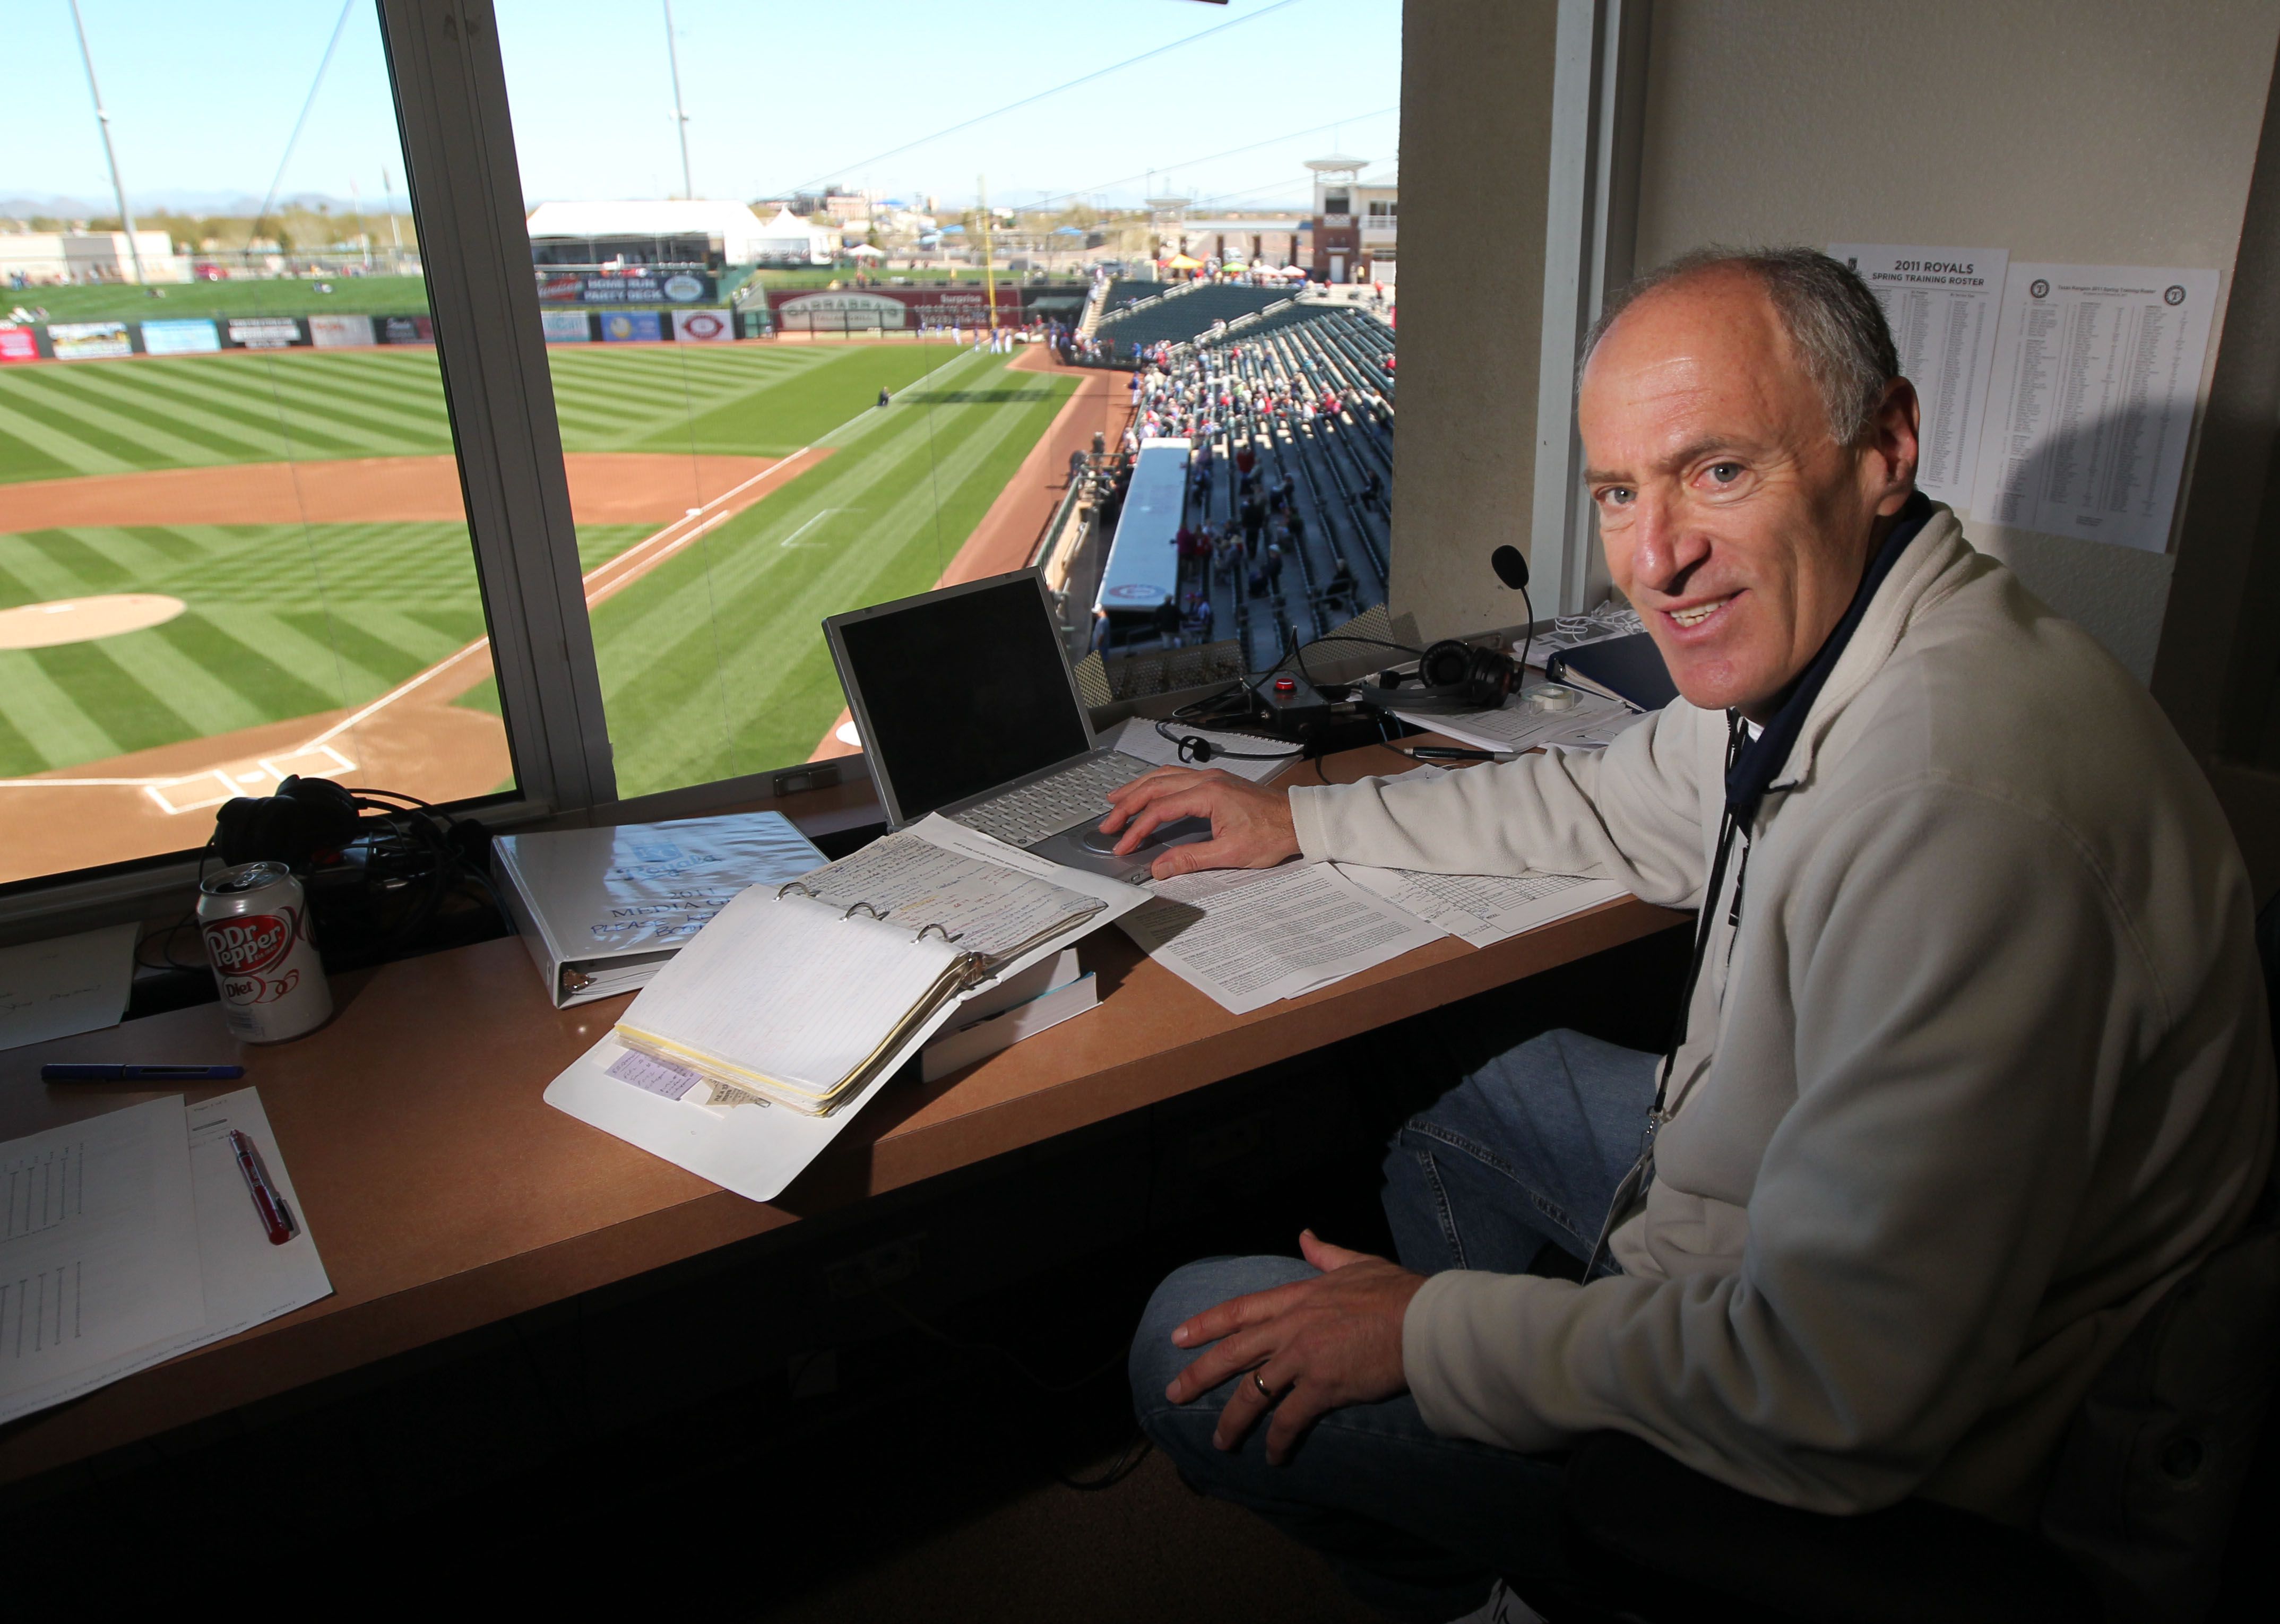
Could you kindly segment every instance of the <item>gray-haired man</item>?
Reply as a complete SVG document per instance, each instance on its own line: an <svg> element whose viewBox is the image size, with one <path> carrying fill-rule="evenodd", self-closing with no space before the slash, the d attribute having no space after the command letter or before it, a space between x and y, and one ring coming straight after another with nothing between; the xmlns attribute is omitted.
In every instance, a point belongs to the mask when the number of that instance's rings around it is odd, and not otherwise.
<svg viewBox="0 0 2280 1624"><path fill-rule="evenodd" d="M1303 1239L1306 1259L1235 1259L1190 1266L1161 1286L1135 1342L1133 1386L1144 1423L1189 1477L1329 1551L1365 1595L1405 1616L1445 1619L1476 1605L1494 1573L1558 1575L1555 1451L1586 1432L1621 1429L1742 1489L1812 1510L1851 1512L1920 1494L2009 1521L2028 1520L2061 1432L2097 1372L2163 1291L2247 1219L2271 1159L2274 1089L2243 866L2210 791L2139 683L1964 539L1954 516L1915 493L1918 406L1871 295L1824 256L1785 250L1683 260L1632 291L1593 336L1578 400L1588 473L1611 573L1652 632L1683 697L1598 755L1551 753L1423 783L1268 791L1217 774L1167 768L1121 791L1108 828L1207 813L1215 837L1158 858L1158 872L1325 858L1442 872L1587 871L1701 916L1681 1042L1667 1060L1558 1032L1500 1052L1492 1033L1459 1026L1431 1034L1450 1089L1397 1137L1384 1192L1402 1266ZM1545 1243L1591 1261L1583 1284L1524 1273Z"/></svg>

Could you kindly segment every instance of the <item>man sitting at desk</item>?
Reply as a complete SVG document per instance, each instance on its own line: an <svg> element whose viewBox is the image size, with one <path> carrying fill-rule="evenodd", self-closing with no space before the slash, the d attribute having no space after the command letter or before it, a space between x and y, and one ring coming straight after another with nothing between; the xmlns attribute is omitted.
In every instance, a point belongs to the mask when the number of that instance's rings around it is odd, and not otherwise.
<svg viewBox="0 0 2280 1624"><path fill-rule="evenodd" d="M1105 828L1208 814L1214 837L1159 856L1156 873L1324 858L1444 873L1566 872L1615 878L1647 901L1701 911L1680 1037L1667 1058L1554 1030L1516 1046L1481 1012L1413 1022L1447 1092L1398 1134L1384 1166L1399 1265L1303 1237L1305 1259L1242 1258L1190 1265L1159 1288L1130 1362L1141 1420L1188 1478L1329 1552L1365 1597L1405 1617L1449 1619L1477 1606L1494 1574L1559 1576L1556 1451L1591 1431L1621 1429L1742 1490L1822 1512L1857 1512L1920 1495L2014 1523L2030 1520L2056 1445L2090 1382L2155 1300L2252 1212L2270 1162L2275 1091L2245 869L2210 789L2140 683L1965 539L1954 514L1915 492L1919 410L1874 296L1842 266L1806 250L1682 259L1616 301L1587 350L1578 406L1589 479L1612 578L1644 617L1683 697L1597 754L1552 751L1426 781L1269 790L1220 773L1167 767L1120 791ZM1584 1263L1584 1284L1525 1272L1547 1243Z"/></svg>

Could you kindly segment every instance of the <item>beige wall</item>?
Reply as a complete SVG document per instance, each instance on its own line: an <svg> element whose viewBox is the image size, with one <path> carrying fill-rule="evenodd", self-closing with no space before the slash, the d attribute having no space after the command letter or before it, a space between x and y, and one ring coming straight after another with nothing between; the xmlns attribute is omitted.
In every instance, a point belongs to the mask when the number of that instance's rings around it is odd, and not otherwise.
<svg viewBox="0 0 2280 1624"><path fill-rule="evenodd" d="M1637 263L1644 269L1701 242L1884 242L2007 249L2014 259L2212 268L2230 278L2280 27L2280 6L2270 0L2194 0L2184 6L2120 0L1657 0L1651 48ZM2173 562L2168 556L1990 527L1966 520L1975 543L2010 561L2043 598L2090 629L2143 680L2151 674ZM1415 194L1433 172L1411 155L1403 177Z"/></svg>
<svg viewBox="0 0 2280 1624"><path fill-rule="evenodd" d="M1401 366L1390 586L1393 612L1413 613L1426 637L1443 637L1515 624L1525 618L1518 597L1499 584L1488 566L1489 551L1506 541L1528 549L1533 471L1555 12L1552 0L1408 0L1405 6L1402 85L1402 269L1398 317Z"/></svg>

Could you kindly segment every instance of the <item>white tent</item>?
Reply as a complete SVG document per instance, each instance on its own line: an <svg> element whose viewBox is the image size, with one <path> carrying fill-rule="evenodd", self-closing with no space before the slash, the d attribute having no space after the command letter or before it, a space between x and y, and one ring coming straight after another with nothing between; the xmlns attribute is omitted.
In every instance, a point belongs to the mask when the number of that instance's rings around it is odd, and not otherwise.
<svg viewBox="0 0 2280 1624"><path fill-rule="evenodd" d="M728 264L751 264L769 231L748 205L729 200L557 201L542 204L528 217L527 230L535 244L551 239L606 242L612 240L702 236L710 240Z"/></svg>
<svg viewBox="0 0 2280 1624"><path fill-rule="evenodd" d="M851 257L867 259L882 259L885 257L883 251L867 244L859 244L848 250Z"/></svg>
<svg viewBox="0 0 2280 1624"><path fill-rule="evenodd" d="M838 249L839 235L836 226L817 226L792 213L788 208L780 208L777 215L759 227L754 259L818 265L831 264Z"/></svg>

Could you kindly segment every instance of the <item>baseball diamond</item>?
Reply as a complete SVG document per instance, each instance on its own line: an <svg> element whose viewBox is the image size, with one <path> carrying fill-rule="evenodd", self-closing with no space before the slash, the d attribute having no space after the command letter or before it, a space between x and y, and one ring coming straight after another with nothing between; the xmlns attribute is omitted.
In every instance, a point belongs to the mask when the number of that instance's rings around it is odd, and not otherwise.
<svg viewBox="0 0 2280 1624"><path fill-rule="evenodd" d="M445 664L421 699L496 714L475 573L449 462L451 439L435 352L412 348L158 358L0 369L0 610L116 595L161 594L186 606L161 624L81 642L0 650L0 779L133 772L116 758L288 721L353 715ZM635 795L805 758L840 712L841 697L816 627L823 614L932 586L1053 419L1076 381L938 344L561 346L550 353L620 793ZM154 473L171 473L158 507L195 491L199 518L220 520L238 485L248 522L125 523ZM278 523L280 504L311 521ZM360 501L373 522L343 521Z"/></svg>

